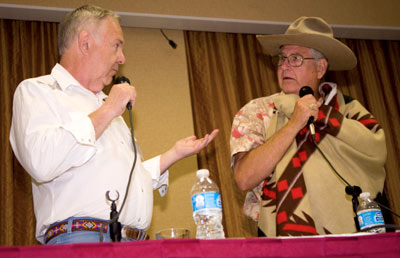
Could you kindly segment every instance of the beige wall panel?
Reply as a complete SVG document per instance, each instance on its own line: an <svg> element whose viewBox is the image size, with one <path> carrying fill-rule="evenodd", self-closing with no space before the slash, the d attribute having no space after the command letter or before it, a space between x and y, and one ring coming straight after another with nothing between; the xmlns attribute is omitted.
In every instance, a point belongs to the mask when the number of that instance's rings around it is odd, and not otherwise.
<svg viewBox="0 0 400 258"><path fill-rule="evenodd" d="M133 109L134 133L146 160L168 150L177 140L190 135L194 133L187 72L183 33L179 31L165 31L165 33L179 45L176 49L171 48L159 30L152 29L123 28L125 39L124 51L127 61L121 68L119 73L128 77L137 90L137 102ZM197 160L195 155L180 161L170 168L170 185L167 195L161 199L158 191L154 191L154 206L152 223L148 232L152 238L157 230L173 227L184 227L190 229L193 234L195 232L190 199L190 189L195 180L195 173L197 169ZM128 111L126 111L123 116L129 125Z"/></svg>
<svg viewBox="0 0 400 258"><path fill-rule="evenodd" d="M67 1L61 0L0 0L0 3L31 5L54 7L75 8L83 4L92 3L115 11L156 14L220 18L269 21L291 22L299 16L319 16L324 18L327 22L332 24L353 25L384 26L389 26L400 27L400 21L398 13L400 9L400 1L396 0L385 0L381 1L371 0L321 0L317 1L313 0L283 0L279 1L275 0L231 0L227 1L215 0L123 0L116 1L96 0L89 1L79 0L71 0Z"/></svg>

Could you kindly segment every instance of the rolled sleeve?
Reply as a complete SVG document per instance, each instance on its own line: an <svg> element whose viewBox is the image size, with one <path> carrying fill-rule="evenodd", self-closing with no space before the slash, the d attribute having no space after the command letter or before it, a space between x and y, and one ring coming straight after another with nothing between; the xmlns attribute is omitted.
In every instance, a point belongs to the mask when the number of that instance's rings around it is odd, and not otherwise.
<svg viewBox="0 0 400 258"><path fill-rule="evenodd" d="M70 115L72 119L72 121L62 126L65 130L69 131L75 138L77 142L81 144L90 145L94 146L96 141L95 130L92 123L91 119L87 116L81 113L75 112L71 112Z"/></svg>
<svg viewBox="0 0 400 258"><path fill-rule="evenodd" d="M144 167L151 175L153 183L153 190L158 189L159 192L161 196L163 196L167 193L169 182L169 172L168 170L161 174L160 167L160 155L146 161L142 162Z"/></svg>

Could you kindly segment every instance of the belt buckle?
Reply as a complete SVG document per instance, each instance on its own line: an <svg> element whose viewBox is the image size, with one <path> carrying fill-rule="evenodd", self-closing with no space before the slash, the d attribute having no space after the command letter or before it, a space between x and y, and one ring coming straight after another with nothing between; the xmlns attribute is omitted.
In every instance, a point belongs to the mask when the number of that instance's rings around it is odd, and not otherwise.
<svg viewBox="0 0 400 258"><path fill-rule="evenodd" d="M123 226L122 230L121 231L122 238L138 240L148 240L149 238L149 236L142 230L137 229L130 226Z"/></svg>

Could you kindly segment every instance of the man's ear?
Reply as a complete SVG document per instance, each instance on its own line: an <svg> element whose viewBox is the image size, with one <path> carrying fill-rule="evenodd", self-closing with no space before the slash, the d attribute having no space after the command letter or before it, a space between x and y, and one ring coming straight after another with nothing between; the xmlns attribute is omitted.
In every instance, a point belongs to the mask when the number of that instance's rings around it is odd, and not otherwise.
<svg viewBox="0 0 400 258"><path fill-rule="evenodd" d="M324 58L318 60L317 69L318 75L318 79L320 79L324 76L326 72L328 67L328 63L326 59Z"/></svg>
<svg viewBox="0 0 400 258"><path fill-rule="evenodd" d="M80 52L84 55L87 55L90 45L90 35L88 31L86 30L84 30L80 32L78 36L78 44Z"/></svg>

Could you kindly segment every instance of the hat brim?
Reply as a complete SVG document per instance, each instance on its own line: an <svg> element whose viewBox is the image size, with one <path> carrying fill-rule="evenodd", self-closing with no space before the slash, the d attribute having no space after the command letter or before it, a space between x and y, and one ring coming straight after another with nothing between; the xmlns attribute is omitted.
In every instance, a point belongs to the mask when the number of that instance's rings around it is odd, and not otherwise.
<svg viewBox="0 0 400 258"><path fill-rule="evenodd" d="M287 35L283 34L277 35L258 35L256 36L262 47L264 52L272 56L279 54L281 46L286 45L297 45L312 48L322 53L328 60L329 65L327 69L336 71L353 69L357 63L357 59L351 49L341 42L339 40L324 36L323 35L307 34L301 33L303 34L297 34Z"/></svg>

